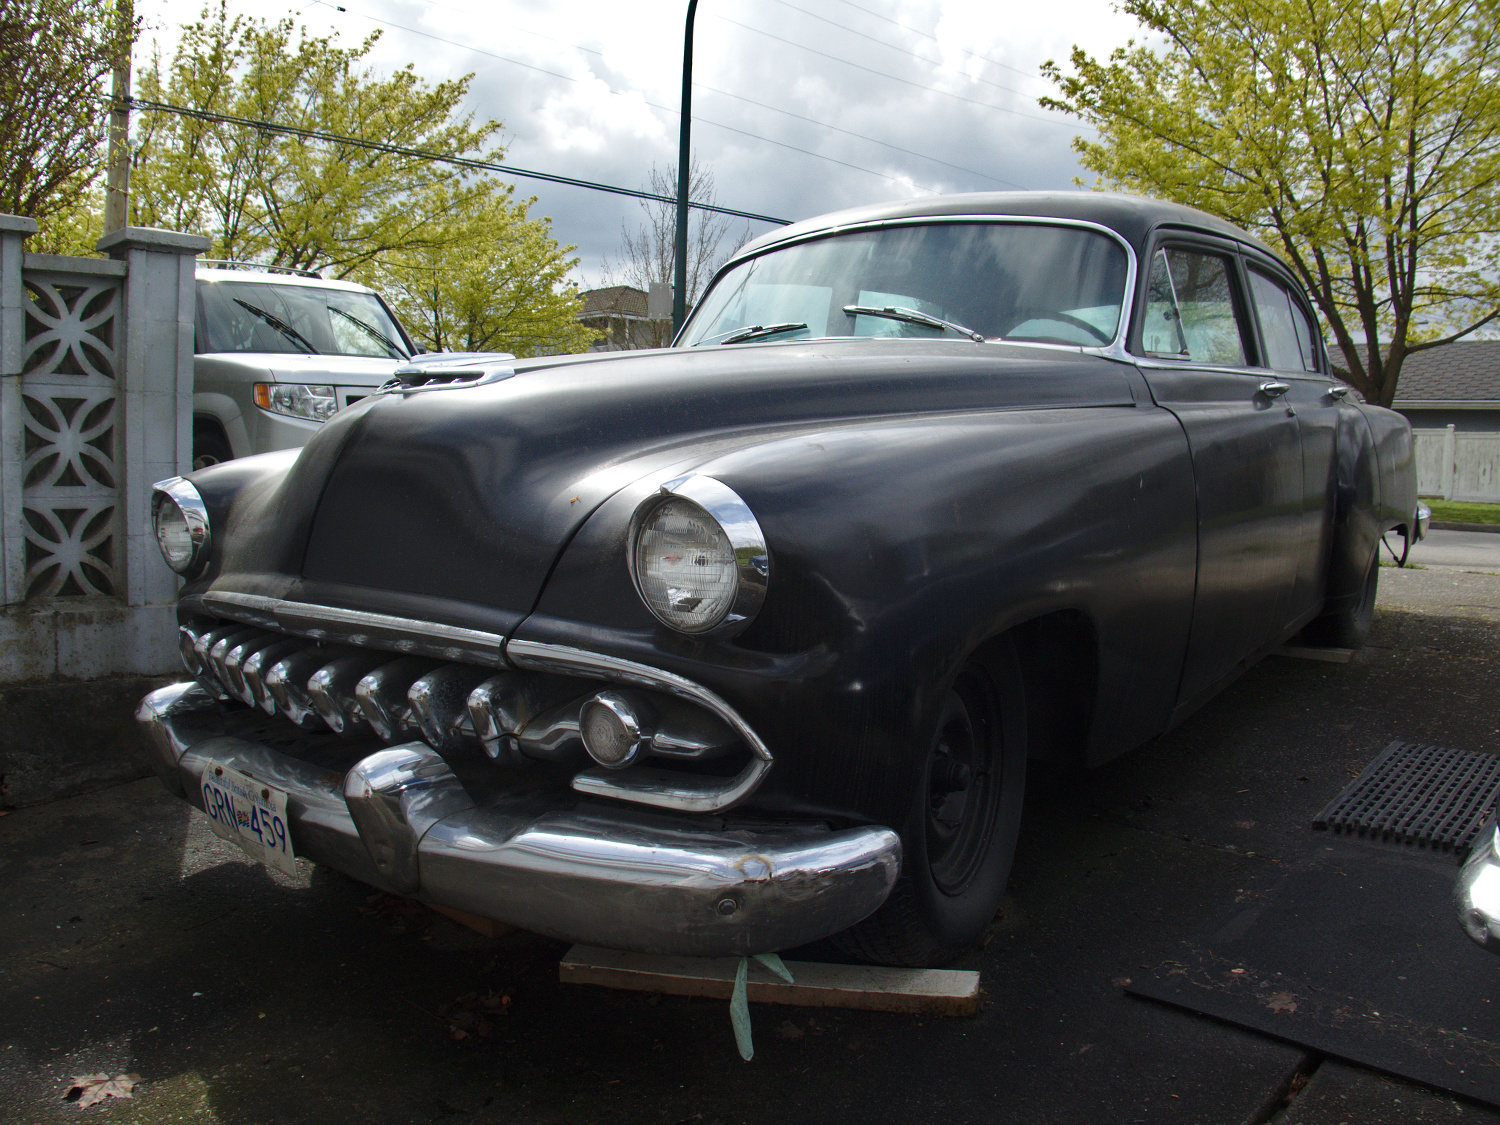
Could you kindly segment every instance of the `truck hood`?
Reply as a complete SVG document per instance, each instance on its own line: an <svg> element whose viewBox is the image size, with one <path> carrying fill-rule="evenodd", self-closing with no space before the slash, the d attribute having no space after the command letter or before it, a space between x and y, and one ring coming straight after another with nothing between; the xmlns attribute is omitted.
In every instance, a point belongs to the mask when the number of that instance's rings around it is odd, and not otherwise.
<svg viewBox="0 0 1500 1125"><path fill-rule="evenodd" d="M195 362L209 364L219 373L245 372L265 381L318 385L377 387L389 380L400 361L378 357L269 353L201 353L195 357Z"/></svg>
<svg viewBox="0 0 1500 1125"><path fill-rule="evenodd" d="M516 362L516 375L488 386L375 396L334 416L293 461L268 461L261 480L237 486L211 588L388 613L508 633L532 608L559 553L591 512L619 490L652 474L675 475L722 453L795 433L807 436L882 416L922 414L940 427L945 413L1127 405L1136 401L1125 365L1069 350L922 340L841 340L634 352Z"/></svg>

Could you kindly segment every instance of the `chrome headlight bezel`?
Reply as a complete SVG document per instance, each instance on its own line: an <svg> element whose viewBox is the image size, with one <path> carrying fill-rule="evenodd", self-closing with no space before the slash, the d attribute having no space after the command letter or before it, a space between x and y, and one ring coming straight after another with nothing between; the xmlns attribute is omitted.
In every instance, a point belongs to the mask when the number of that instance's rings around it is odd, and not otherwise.
<svg viewBox="0 0 1500 1125"><path fill-rule="evenodd" d="M164 560L173 571L184 577L189 577L201 570L208 558L212 543L209 517L206 506L196 488L183 477L173 477L153 484L152 511L153 532ZM187 558L179 563L174 563L161 540L161 520L164 506L169 504L180 513L186 525L191 545Z"/></svg>
<svg viewBox="0 0 1500 1125"><path fill-rule="evenodd" d="M633 585L644 606L661 623L676 632L691 636L717 639L731 637L747 627L763 604L770 579L770 556L763 531L747 504L729 487L711 476L693 473L669 480L635 509L627 541L627 560ZM719 526L735 555L735 595L724 611L711 622L691 628L658 612L644 590L638 568L639 539L657 512L671 501L686 501Z"/></svg>

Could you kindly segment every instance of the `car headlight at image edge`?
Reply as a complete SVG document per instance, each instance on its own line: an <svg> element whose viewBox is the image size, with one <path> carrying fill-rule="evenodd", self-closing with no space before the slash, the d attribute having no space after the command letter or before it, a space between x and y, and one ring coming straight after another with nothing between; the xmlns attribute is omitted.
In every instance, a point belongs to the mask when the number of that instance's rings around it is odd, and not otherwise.
<svg viewBox="0 0 1500 1125"><path fill-rule="evenodd" d="M744 627L764 600L769 573L769 554L759 524L744 501L725 484L706 476L695 474L670 481L637 511L630 542L631 572L639 595L651 613L670 628L689 634Z"/></svg>
<svg viewBox="0 0 1500 1125"><path fill-rule="evenodd" d="M168 566L180 575L187 575L199 569L209 552L211 540L207 510L196 488L182 477L174 477L153 484L153 523L158 545Z"/></svg>
<svg viewBox="0 0 1500 1125"><path fill-rule="evenodd" d="M318 422L324 422L339 409L334 386L274 383L257 383L254 387L254 400L257 406L276 414Z"/></svg>

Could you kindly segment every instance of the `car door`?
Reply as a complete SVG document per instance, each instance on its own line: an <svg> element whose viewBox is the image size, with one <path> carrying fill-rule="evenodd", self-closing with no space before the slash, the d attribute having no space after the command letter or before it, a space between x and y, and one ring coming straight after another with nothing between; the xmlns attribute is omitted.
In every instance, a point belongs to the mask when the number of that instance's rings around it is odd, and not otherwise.
<svg viewBox="0 0 1500 1125"><path fill-rule="evenodd" d="M1256 343L1234 246L1172 237L1159 242L1151 255L1132 342L1138 364L1156 402L1178 418L1186 434L1194 471L1198 520L1198 566L1191 628L1178 699L1179 716L1195 707L1260 649L1278 639L1292 615L1304 502L1303 467L1297 418L1284 399L1288 385L1257 364Z"/></svg>
<svg viewBox="0 0 1500 1125"><path fill-rule="evenodd" d="M1261 365L1289 388L1280 397L1296 415L1302 450L1304 487L1298 539L1298 567L1291 607L1293 621L1304 621L1320 608L1333 534L1337 481L1332 468L1342 400L1327 373L1313 318L1297 287L1269 262L1246 257L1247 288L1259 330Z"/></svg>

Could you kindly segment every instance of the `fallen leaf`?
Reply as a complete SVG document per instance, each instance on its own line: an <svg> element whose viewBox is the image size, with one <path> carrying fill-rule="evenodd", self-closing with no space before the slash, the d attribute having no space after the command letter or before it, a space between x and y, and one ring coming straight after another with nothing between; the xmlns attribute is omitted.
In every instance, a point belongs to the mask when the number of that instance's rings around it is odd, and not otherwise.
<svg viewBox="0 0 1500 1125"><path fill-rule="evenodd" d="M797 1039L805 1037L806 1033L803 1029L799 1027L791 1020L787 1019L776 1029L776 1036L786 1039Z"/></svg>
<svg viewBox="0 0 1500 1125"><path fill-rule="evenodd" d="M1292 994L1281 992L1272 995L1268 1001L1268 1008L1273 1011L1290 1013L1297 1011L1297 1005Z"/></svg>
<svg viewBox="0 0 1500 1125"><path fill-rule="evenodd" d="M64 1100L74 1102L82 1109L100 1102L108 1097L123 1098L133 1098L132 1090L141 1081L137 1074L123 1074L112 1077L108 1073L100 1072L94 1074L73 1077L71 1085L64 1095Z"/></svg>
<svg viewBox="0 0 1500 1125"><path fill-rule="evenodd" d="M1132 982L1132 978L1126 977L1121 977L1113 979L1112 984L1118 988L1124 988L1130 986Z"/></svg>

